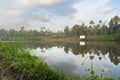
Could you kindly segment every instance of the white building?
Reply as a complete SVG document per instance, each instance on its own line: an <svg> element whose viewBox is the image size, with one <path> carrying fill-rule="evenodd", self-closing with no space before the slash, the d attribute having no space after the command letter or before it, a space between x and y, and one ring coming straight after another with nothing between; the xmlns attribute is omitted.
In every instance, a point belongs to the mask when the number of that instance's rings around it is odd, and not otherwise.
<svg viewBox="0 0 120 80"><path fill-rule="evenodd" d="M82 41L86 39L86 36L84 35L80 35L80 41Z"/></svg>

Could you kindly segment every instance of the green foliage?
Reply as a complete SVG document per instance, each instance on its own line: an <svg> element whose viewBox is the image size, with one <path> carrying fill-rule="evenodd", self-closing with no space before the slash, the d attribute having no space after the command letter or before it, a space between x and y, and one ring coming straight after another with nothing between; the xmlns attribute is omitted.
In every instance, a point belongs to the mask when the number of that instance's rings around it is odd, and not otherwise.
<svg viewBox="0 0 120 80"><path fill-rule="evenodd" d="M118 33L120 32L120 23L119 25L120 21L120 18L117 16L115 16L110 20L109 25L109 32L110 30L109 34L113 34Z"/></svg>
<svg viewBox="0 0 120 80"><path fill-rule="evenodd" d="M120 42L120 34L116 37L116 40L119 44Z"/></svg>
<svg viewBox="0 0 120 80"><path fill-rule="evenodd" d="M11 80L11 79L7 77L3 77L5 78L2 78L2 80Z"/></svg>
<svg viewBox="0 0 120 80"><path fill-rule="evenodd" d="M98 36L87 36L87 40L90 41L115 41L117 36L113 35L100 35Z"/></svg>
<svg viewBox="0 0 120 80"><path fill-rule="evenodd" d="M66 36L70 36L70 31L68 26L66 26L64 30L65 37Z"/></svg>
<svg viewBox="0 0 120 80"><path fill-rule="evenodd" d="M91 25L95 24L93 20L91 20L90 23Z"/></svg>
<svg viewBox="0 0 120 80"><path fill-rule="evenodd" d="M23 28L25 27L21 27L21 30L17 31L16 31L13 29L8 30L2 29L0 29L0 41L41 41L41 37L47 37L50 36L48 37L59 35L63 34L61 33L63 32L59 33L61 32L55 33L49 30L45 30L43 27L40 31L34 30L30 30L28 31Z"/></svg>
<svg viewBox="0 0 120 80"><path fill-rule="evenodd" d="M90 21L90 25L88 26L83 23L82 25L76 25L78 24L73 25L71 29L70 30L67 26L64 30L64 34L65 32L66 37L74 36L78 36L79 37L81 35L89 35L93 36L104 35L112 35L120 33L120 18L117 16L116 16L112 18L109 23L109 26L106 25L106 21L102 23L101 19L98 23L99 24L94 24L96 23L92 20ZM69 35L66 34L69 33Z"/></svg>
<svg viewBox="0 0 120 80"><path fill-rule="evenodd" d="M104 70L101 70L101 72L100 76L98 75L97 74L94 70L92 65L91 64L91 68L85 70L88 72L89 72L89 77L85 79L88 80L116 80L114 78L110 78L106 77L105 73L104 75Z"/></svg>

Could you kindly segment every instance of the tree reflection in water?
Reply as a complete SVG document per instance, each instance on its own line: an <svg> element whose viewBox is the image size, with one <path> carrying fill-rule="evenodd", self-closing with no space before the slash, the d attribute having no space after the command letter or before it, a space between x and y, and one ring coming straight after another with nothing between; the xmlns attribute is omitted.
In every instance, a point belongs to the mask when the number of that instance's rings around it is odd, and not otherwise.
<svg viewBox="0 0 120 80"><path fill-rule="evenodd" d="M29 48L31 48L31 50L36 51L32 54L37 53L38 57L43 57L48 64L56 66L58 68L64 72L72 76L77 76L82 75L85 71L85 69L89 68L91 65L92 62L95 72L96 70L98 74L100 74L100 70L104 69L105 71L106 69L106 74L110 76L112 75L111 73L107 73L108 70L112 70L114 74L116 79L120 76L118 71L120 70L120 52L120 45L119 45L114 42L88 42L84 44L87 44L83 46L83 45L81 46L79 42L77 43L63 43L55 42L57 43L50 42L52 43L27 43L29 44L25 46L25 44L24 43L24 47ZM43 51L45 52L40 52ZM41 50L38 50L39 49ZM42 53L44 54L41 54Z"/></svg>
<svg viewBox="0 0 120 80"><path fill-rule="evenodd" d="M22 43L24 44L20 43L21 45L21 47L26 48L35 49L39 47L41 50L42 48L44 52L45 48L46 50L51 48L53 47L64 48L64 50L66 53L67 54L68 54L70 50L74 55L82 55L83 58L86 54L90 53L89 54L93 56L90 56L90 60L91 59L93 58L94 60L94 57L96 54L100 61L101 60L104 58L104 59L106 58L105 55L109 55L108 56L111 62L115 64L116 65L118 65L120 62L120 45L114 42L88 42L84 44L86 45L82 46L81 47L80 42L76 43L78 42L74 43L76 42L72 43L66 43L62 42L64 43L58 42L51 42L47 43L45 42L43 43Z"/></svg>

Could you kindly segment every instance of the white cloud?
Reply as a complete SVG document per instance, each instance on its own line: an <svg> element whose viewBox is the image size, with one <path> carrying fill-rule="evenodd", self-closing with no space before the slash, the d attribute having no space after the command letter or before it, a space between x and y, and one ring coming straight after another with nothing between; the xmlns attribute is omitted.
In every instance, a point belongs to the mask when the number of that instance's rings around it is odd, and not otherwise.
<svg viewBox="0 0 120 80"><path fill-rule="evenodd" d="M85 0L83 1L82 1L74 5L73 4L73 8L77 9L76 10L76 12L77 13L73 14L74 19L77 21L89 22L91 20L96 20L96 19L101 17L102 19L100 12L101 8L102 8L106 7L108 3L110 0L91 0L87 1L89 0Z"/></svg>
<svg viewBox="0 0 120 80"><path fill-rule="evenodd" d="M42 6L50 6L55 5L62 2L67 1L65 0L17 0L17 3L21 6L25 7L29 7Z"/></svg>
<svg viewBox="0 0 120 80"><path fill-rule="evenodd" d="M0 23L1 21L0 25L7 25L14 24L21 23L21 21L23 21L22 17L21 16L25 14L23 12L19 10L15 10L3 9L0 8L0 13L1 11L0 16Z"/></svg>
<svg viewBox="0 0 120 80"><path fill-rule="evenodd" d="M46 15L47 12L48 14L51 12L49 11L48 13L44 7L44 9L45 13L44 15L40 13L42 13L42 12L40 8L44 6L45 7L47 6L51 6L56 5L63 2L68 1L66 0L12 0L11 3L6 3L6 1L0 1L0 4L2 3L3 6L0 5L0 12L1 12L0 15L0 21L1 21L0 25L3 25L11 23L12 25L14 21L15 23L13 24L21 23L28 23L30 20L30 22L34 20L38 20L43 22L47 22L50 21L51 16L49 15ZM37 14L33 14L36 10L40 12ZM6 5L8 6L5 6Z"/></svg>
<svg viewBox="0 0 120 80"><path fill-rule="evenodd" d="M41 4L39 5L44 5L49 6L50 5L54 5L58 3L64 2L66 0L43 0L39 2Z"/></svg>
<svg viewBox="0 0 120 80"><path fill-rule="evenodd" d="M40 21L45 22L50 22L50 21L52 17L53 16L45 15L44 16L40 16Z"/></svg>
<svg viewBox="0 0 120 80"><path fill-rule="evenodd" d="M5 13L6 11L6 15L13 17L14 17L18 16L16 17L21 16L24 14L22 11L18 10L6 10Z"/></svg>
<svg viewBox="0 0 120 80"><path fill-rule="evenodd" d="M107 7L102 9L101 8L100 12L105 13L106 13L110 12L114 10L115 9L111 7Z"/></svg>

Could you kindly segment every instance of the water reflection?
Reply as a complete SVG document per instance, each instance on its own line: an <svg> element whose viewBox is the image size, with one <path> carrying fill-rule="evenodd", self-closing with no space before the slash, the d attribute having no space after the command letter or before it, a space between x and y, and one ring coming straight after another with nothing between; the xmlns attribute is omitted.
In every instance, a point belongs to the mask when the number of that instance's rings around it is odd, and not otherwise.
<svg viewBox="0 0 120 80"><path fill-rule="evenodd" d="M93 63L94 70L99 74L102 72L99 72L103 69L105 70L105 74L110 77L113 76L117 79L119 76L120 78L120 45L119 45L114 42L88 42L83 46L79 45L82 43L60 43L56 42L58 43L30 43L32 44L28 43L27 45L23 44L24 46L24 48L30 48L31 50L31 54L34 55L39 56L37 57L42 57L45 61L47 63L51 66L53 66L60 69L61 70L71 76L76 76L85 75L89 75L84 71L91 66L91 63Z"/></svg>
<svg viewBox="0 0 120 80"><path fill-rule="evenodd" d="M80 41L80 46L85 46L86 45L84 41Z"/></svg>
<svg viewBox="0 0 120 80"><path fill-rule="evenodd" d="M78 43L43 43L37 44L39 43L35 44L32 44L34 43L26 45L26 48L28 48L28 47L32 49L34 48L35 49L39 47L41 50L42 48L41 53L44 52L45 54L45 50L50 49L53 47L64 48L64 50L66 54L70 51L75 55L79 55L80 53L84 58L84 55L88 54L87 53L91 54L95 54L93 55L93 59L96 54L99 60L105 59L105 55L109 54L108 57L112 63L115 63L113 64L118 65L120 62L120 46L114 42L95 42L89 43L88 41L87 45L82 46ZM24 46L25 48L25 45Z"/></svg>

